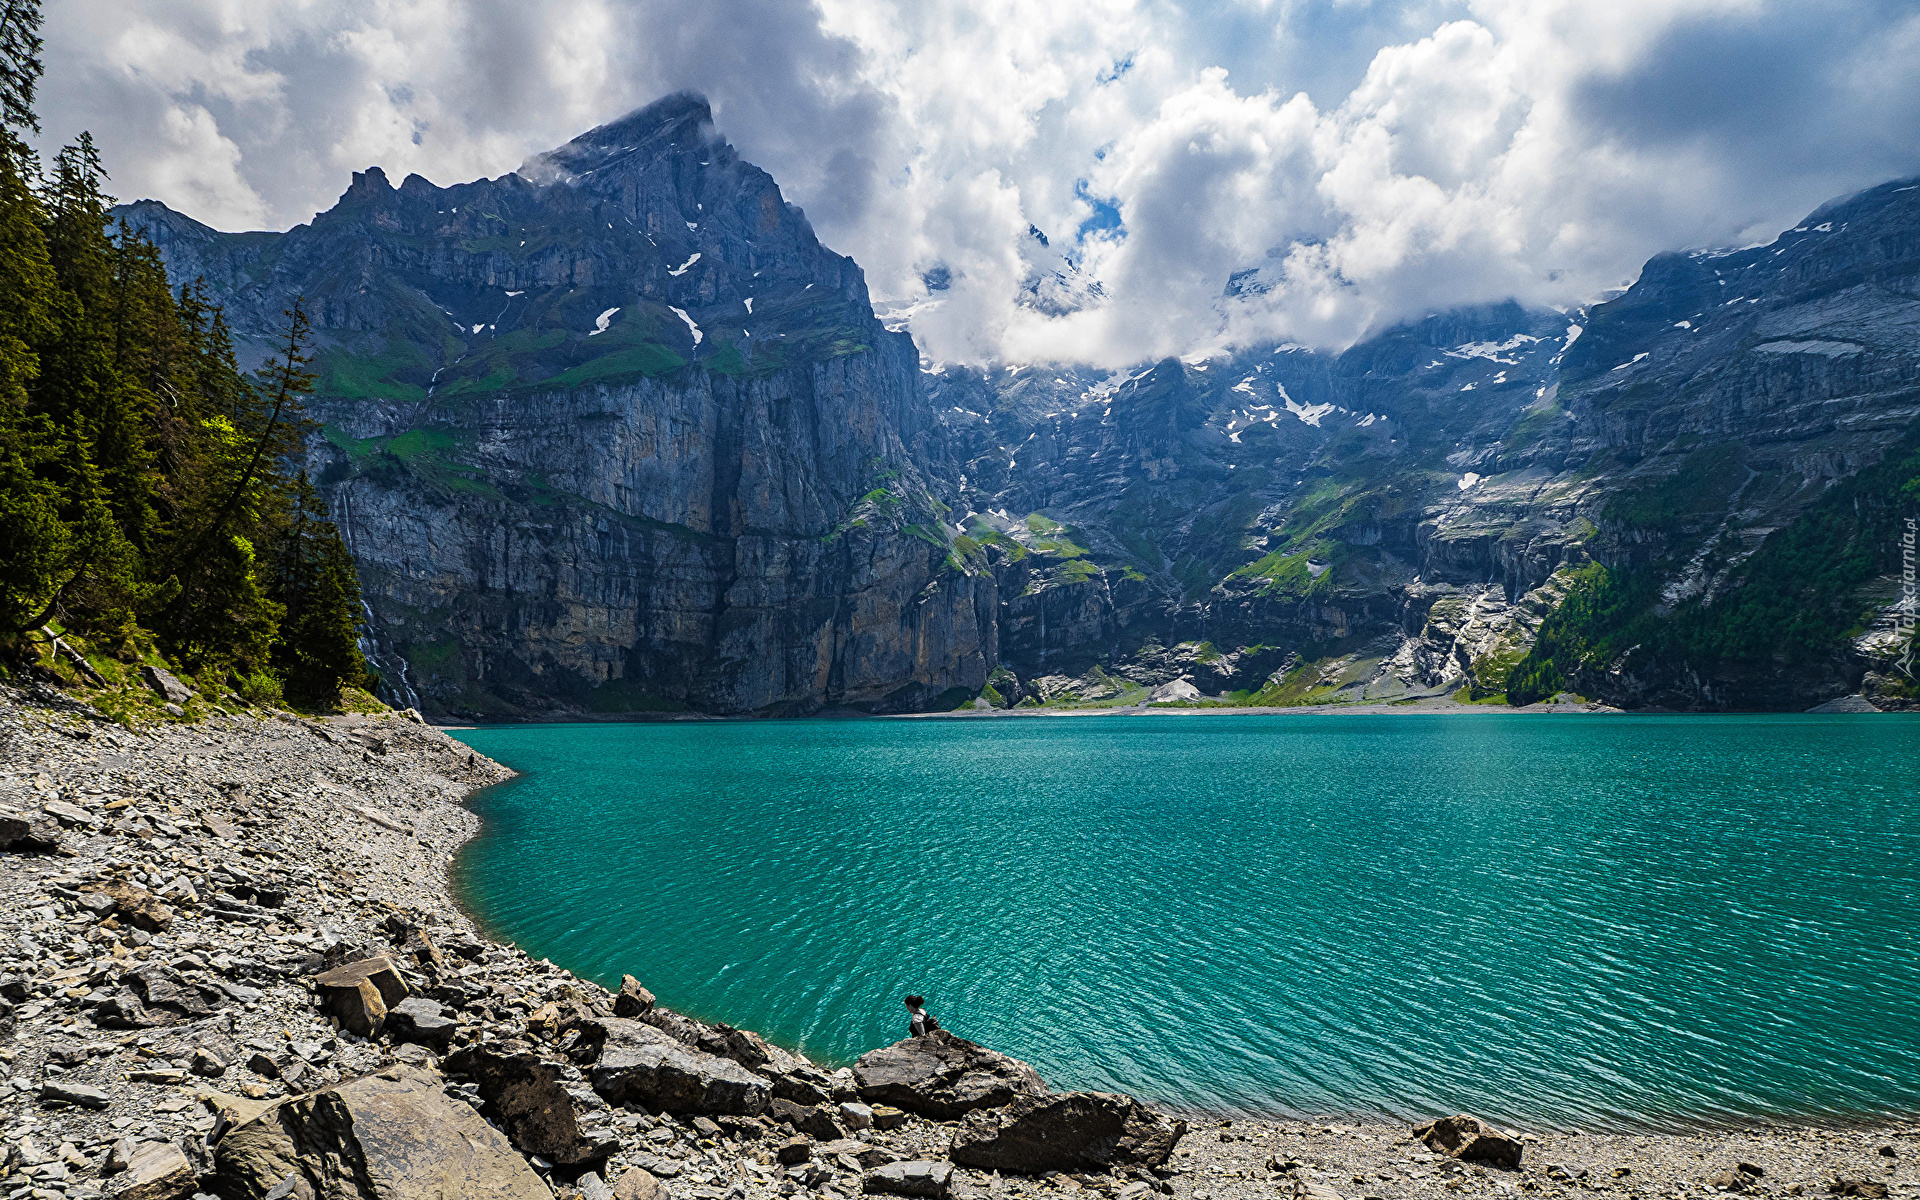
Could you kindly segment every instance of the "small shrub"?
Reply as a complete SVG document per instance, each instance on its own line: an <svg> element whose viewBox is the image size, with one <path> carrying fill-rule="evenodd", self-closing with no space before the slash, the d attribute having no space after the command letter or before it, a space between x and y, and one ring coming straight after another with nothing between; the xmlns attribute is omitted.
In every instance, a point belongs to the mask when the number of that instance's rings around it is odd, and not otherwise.
<svg viewBox="0 0 1920 1200"><path fill-rule="evenodd" d="M258 670L250 674L236 674L234 678L234 692L252 708L284 708L284 699L280 681L267 670Z"/></svg>

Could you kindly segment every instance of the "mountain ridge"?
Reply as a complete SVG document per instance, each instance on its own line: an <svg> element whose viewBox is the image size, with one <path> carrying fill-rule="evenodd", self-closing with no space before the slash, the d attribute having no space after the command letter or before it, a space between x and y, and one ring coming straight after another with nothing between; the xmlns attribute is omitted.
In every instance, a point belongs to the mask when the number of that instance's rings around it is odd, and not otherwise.
<svg viewBox="0 0 1920 1200"><path fill-rule="evenodd" d="M1116 373L1077 367L921 367L911 337L877 320L857 264L824 248L774 182L715 136L704 100L678 93L529 160L520 173L447 188L359 172L335 209L285 235L222 234L137 204L123 210L154 237L177 280L205 272L244 337L297 285L315 288L323 340L316 411L328 428L309 456L368 579L373 660L430 709L508 715L685 707L718 712L801 712L845 704L883 711L985 700L1105 703L1179 678L1220 696L1283 702L1500 695L1552 615L1602 571L1633 573L1652 608L1713 607L1772 533L1804 519L1833 487L1888 458L1920 417L1920 187L1902 179L1831 202L1766 246L1657 255L1625 294L1570 312L1497 304L1437 312L1332 354L1281 343ZM1619 677L1618 664L1567 664L1586 691L1614 701L1687 708L1804 706L1885 675L1885 636L1778 670L1683 661ZM446 515L458 553L440 551L419 510ZM857 594L867 605L858 635L835 614ZM688 546L702 546L698 586L683 587ZM729 642L737 620L762 632Z"/></svg>

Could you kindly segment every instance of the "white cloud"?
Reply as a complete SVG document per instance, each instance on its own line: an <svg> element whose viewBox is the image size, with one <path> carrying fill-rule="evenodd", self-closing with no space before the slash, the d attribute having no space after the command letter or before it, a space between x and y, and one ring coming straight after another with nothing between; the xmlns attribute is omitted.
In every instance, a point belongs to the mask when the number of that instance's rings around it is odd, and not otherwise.
<svg viewBox="0 0 1920 1200"><path fill-rule="evenodd" d="M1431 308L1507 297L1564 304L1626 280L1658 250L1769 234L1830 196L1920 168L1920 15L1872 0L1794 7L1781 0L1444 0L1326 5L1280 0L1176 8L1159 0L920 0L717 0L384 0L65 0L49 8L43 114L50 142L93 128L123 196L154 195L218 227L287 226L332 203L351 172L377 162L395 179L415 170L442 184L507 171L531 154L679 87L708 93L720 128L809 212L824 241L861 261L877 298L919 301L912 328L936 358L1074 359L1111 365L1267 337L1334 346ZM1062 249L1080 268L1071 293L1094 299L1065 316L1023 303L1037 271L1057 270ZM1259 285L1225 298L1229 276L1252 267ZM928 297L921 275L945 266L951 287Z"/></svg>

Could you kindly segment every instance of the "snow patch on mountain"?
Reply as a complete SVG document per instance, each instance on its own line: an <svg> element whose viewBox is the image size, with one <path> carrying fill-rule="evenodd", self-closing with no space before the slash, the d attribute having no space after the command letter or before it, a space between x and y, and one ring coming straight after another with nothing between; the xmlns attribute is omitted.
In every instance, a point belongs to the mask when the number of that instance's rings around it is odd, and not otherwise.
<svg viewBox="0 0 1920 1200"><path fill-rule="evenodd" d="M1322 418L1338 409L1336 405L1329 403L1313 405L1301 405L1290 397L1283 386L1276 384L1276 389L1286 408L1303 422L1319 429Z"/></svg>

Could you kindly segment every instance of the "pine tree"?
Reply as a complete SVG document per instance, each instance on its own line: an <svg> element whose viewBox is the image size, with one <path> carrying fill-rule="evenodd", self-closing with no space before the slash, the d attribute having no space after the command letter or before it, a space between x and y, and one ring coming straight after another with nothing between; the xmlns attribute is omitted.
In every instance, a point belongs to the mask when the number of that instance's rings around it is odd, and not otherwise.
<svg viewBox="0 0 1920 1200"><path fill-rule="evenodd" d="M276 546L276 599L286 607L273 660L291 698L310 704L330 705L337 701L341 686L372 687L376 681L370 678L357 641L361 602L357 572L335 526L329 521L319 495L303 471L294 483L294 516Z"/></svg>
<svg viewBox="0 0 1920 1200"><path fill-rule="evenodd" d="M305 351L310 330L300 301L285 314L288 321L282 353L263 372L260 388L241 386L228 397L236 407L230 412L210 415L201 421L207 466L196 487L199 504L183 509L192 519L165 557L175 566L164 583L165 600L150 622L157 633L189 661L233 665L249 671L265 665L283 608L268 595L257 543L271 535L276 519L290 508L291 492L281 466L297 454L307 425L299 399L312 385Z"/></svg>
<svg viewBox="0 0 1920 1200"><path fill-rule="evenodd" d="M0 145L0 291L8 300L0 309L0 638L13 638L39 629L75 594L113 592L127 565L126 544L106 507L104 485L85 428L59 418L70 405L54 402L44 377L50 348L58 348L75 309L51 258L48 214L26 175L37 166L17 132L37 128L31 106L39 73L38 4L7 0L0 8L0 120L4 120L4 145Z"/></svg>
<svg viewBox="0 0 1920 1200"><path fill-rule="evenodd" d="M39 0L0 0L0 125L8 130L23 129L39 132L34 106L35 90L43 69L40 57L42 42L38 34L41 18Z"/></svg>

